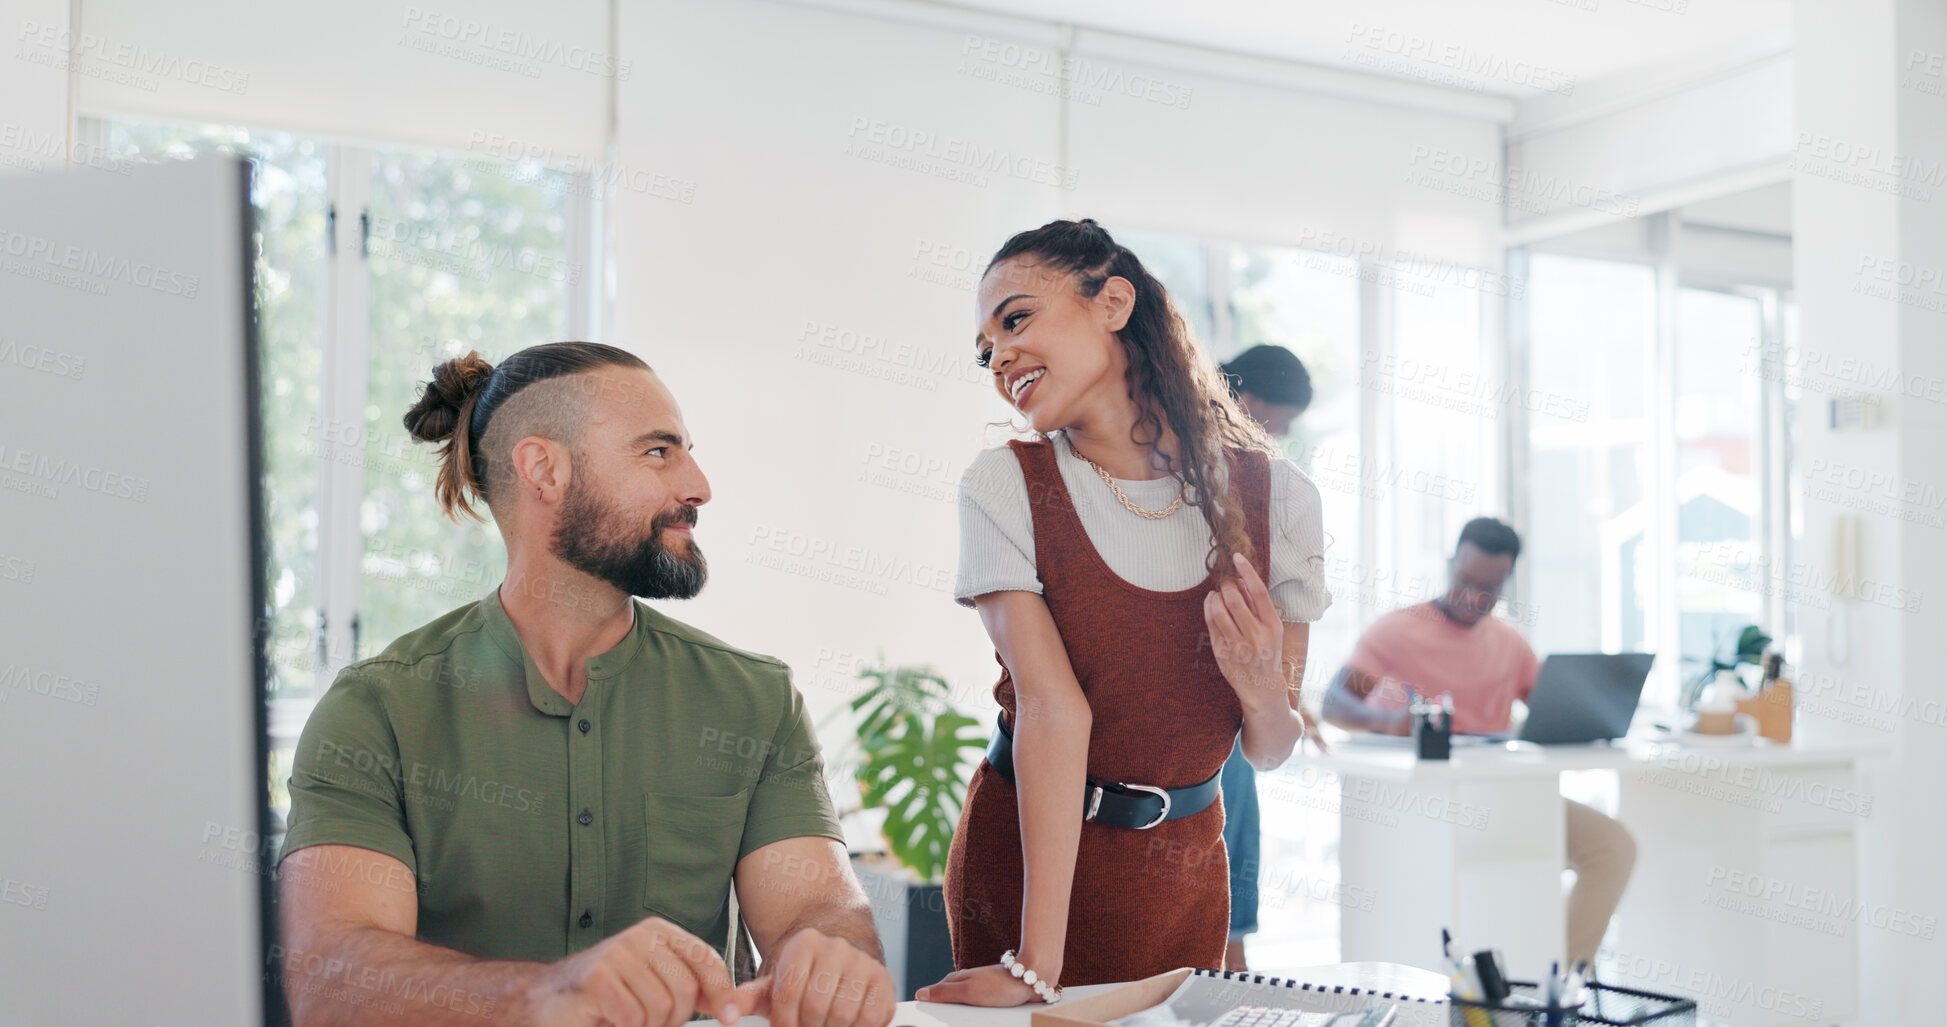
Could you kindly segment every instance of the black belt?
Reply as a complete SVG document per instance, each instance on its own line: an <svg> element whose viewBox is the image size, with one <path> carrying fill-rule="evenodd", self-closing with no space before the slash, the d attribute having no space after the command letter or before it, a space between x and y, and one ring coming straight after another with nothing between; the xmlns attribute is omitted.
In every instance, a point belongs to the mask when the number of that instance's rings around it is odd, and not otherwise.
<svg viewBox="0 0 1947 1027"><path fill-rule="evenodd" d="M1163 789L1155 786L1102 781L1092 776L1086 777L1084 820L1131 829L1146 830L1164 822L1192 816L1208 808L1221 793L1221 769L1204 782L1183 788ZM1011 734L1001 718L987 752L987 761L1010 785L1014 784Z"/></svg>

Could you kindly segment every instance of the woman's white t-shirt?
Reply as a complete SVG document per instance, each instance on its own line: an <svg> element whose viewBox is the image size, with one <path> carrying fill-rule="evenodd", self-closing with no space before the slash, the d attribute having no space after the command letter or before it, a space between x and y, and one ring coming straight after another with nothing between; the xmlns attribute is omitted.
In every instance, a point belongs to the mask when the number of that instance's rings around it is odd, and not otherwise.
<svg viewBox="0 0 1947 1027"><path fill-rule="evenodd" d="M1088 537L1113 572L1135 586L1156 591L1181 591L1205 580L1213 533L1200 509L1187 503L1165 519L1143 518L1126 509L1092 467L1074 454L1063 431L1050 434L1061 477ZM1012 448L1003 445L981 451L963 475L959 488L961 542L954 599L970 607L975 596L1003 590L1043 592L1036 568L1032 516L1024 472ZM1332 601L1324 580L1324 546L1319 493L1313 482L1291 460L1274 456L1269 461L1270 594L1286 622L1318 621ZM1164 510L1179 493L1179 479L1170 476L1144 481L1116 480L1132 503L1146 510Z"/></svg>

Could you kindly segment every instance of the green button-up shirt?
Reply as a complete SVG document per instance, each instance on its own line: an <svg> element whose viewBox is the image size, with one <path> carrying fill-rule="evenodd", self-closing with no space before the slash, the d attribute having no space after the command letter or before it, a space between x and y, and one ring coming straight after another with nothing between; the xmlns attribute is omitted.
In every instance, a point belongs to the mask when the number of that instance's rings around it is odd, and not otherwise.
<svg viewBox="0 0 1947 1027"><path fill-rule="evenodd" d="M738 859L766 845L799 835L842 838L823 780L823 766L808 713L782 661L742 651L637 602L634 627L618 646L587 662L588 685L578 705L552 690L529 657L495 593L400 638L380 655L347 668L318 703L301 736L290 781L291 815L282 855L320 844L352 845L393 856L411 870L418 890L418 937L480 957L550 961L587 948L653 914L671 920L721 950L726 942L728 891Z"/></svg>

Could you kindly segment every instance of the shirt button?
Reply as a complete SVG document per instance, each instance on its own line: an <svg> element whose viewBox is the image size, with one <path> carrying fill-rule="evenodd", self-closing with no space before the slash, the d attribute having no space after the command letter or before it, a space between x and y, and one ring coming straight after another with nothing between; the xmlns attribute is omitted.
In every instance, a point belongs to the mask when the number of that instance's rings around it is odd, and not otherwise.
<svg viewBox="0 0 1947 1027"><path fill-rule="evenodd" d="M585 808L577 816L577 821L584 826L591 824L594 818L591 811Z"/></svg>
<svg viewBox="0 0 1947 1027"><path fill-rule="evenodd" d="M592 916L589 912L585 911L579 918L578 923L581 928L588 928L592 926L593 922Z"/></svg>
<svg viewBox="0 0 1947 1027"><path fill-rule="evenodd" d="M591 724L589 720L585 719L581 719L578 723L578 728L583 734L587 734L591 729Z"/></svg>

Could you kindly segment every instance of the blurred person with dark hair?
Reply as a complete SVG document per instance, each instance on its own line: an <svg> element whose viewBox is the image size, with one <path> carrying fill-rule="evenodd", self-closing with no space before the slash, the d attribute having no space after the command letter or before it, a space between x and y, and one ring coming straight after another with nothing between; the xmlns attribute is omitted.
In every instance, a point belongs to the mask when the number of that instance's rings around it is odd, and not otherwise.
<svg viewBox="0 0 1947 1027"><path fill-rule="evenodd" d="M1092 220L1058 221L1011 237L985 269L977 294L975 352L999 392L1039 436L981 452L961 481L961 552L955 600L978 610L1002 668L995 692L1002 721L970 784L944 881L956 971L918 994L922 1000L1005 1006L1058 997L1057 985L1127 981L1183 966L1219 967L1227 938L1229 885L1218 774L1236 742L1259 768L1280 766L1308 730L1298 692L1312 622L1326 609L1319 492L1239 407L1162 286L1131 251Z"/></svg>
<svg viewBox="0 0 1947 1027"><path fill-rule="evenodd" d="M289 786L293 806L279 870L284 982L295 1024L454 1024L496 1020L534 1025L677 1024L699 1013L727 1022L758 1013L785 1027L885 1027L895 1003L864 893L852 873L823 779L823 763L803 701L781 661L735 648L637 600L692 598L704 585L707 567L691 531L711 494L674 397L640 357L612 346L566 341L526 348L494 367L474 353L440 364L403 422L414 439L441 447L435 495L454 520L486 505L508 549L506 579L494 590L345 669L317 704L298 745ZM723 954L743 926L764 958L764 976L736 987Z"/></svg>
<svg viewBox="0 0 1947 1027"><path fill-rule="evenodd" d="M1257 345L1246 350L1220 367L1243 409L1273 437L1282 438L1289 434L1292 422L1308 409L1313 399L1313 390L1309 373L1297 356L1283 346Z"/></svg>
<svg viewBox="0 0 1947 1027"><path fill-rule="evenodd" d="M1256 773L1242 753L1241 740L1224 766L1221 784L1226 815L1224 835L1230 866L1231 920L1224 964L1226 970L1248 969L1244 938L1258 930L1261 817L1256 787ZM1240 406L1272 437L1282 439L1290 433L1292 422L1308 408L1313 397L1310 375L1298 357L1282 346L1256 345L1219 366Z"/></svg>
<svg viewBox="0 0 1947 1027"><path fill-rule="evenodd" d="M1508 732L1513 701L1526 700L1541 668L1533 650L1512 625L1491 615L1521 551L1521 539L1510 525L1483 516L1466 523L1450 560L1448 590L1436 599L1387 614L1364 631L1350 659L1327 690L1321 715L1329 722L1349 730L1404 735L1412 733L1411 695L1433 698L1449 693L1453 699L1452 727L1456 733L1494 734ZM1584 804L1566 799L1568 865L1577 875L1568 903L1568 958L1592 961L1634 868L1635 840L1619 822Z"/></svg>

